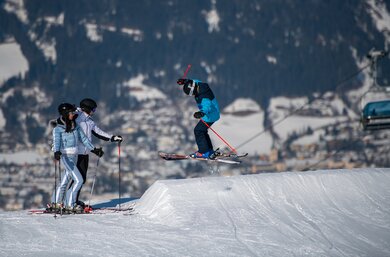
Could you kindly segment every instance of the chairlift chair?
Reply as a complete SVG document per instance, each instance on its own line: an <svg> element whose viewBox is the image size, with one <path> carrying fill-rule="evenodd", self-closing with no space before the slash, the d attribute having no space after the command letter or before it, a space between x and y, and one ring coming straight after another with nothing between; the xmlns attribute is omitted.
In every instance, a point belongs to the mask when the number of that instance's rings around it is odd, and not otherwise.
<svg viewBox="0 0 390 257"><path fill-rule="evenodd" d="M362 111L362 115L361 119L362 125L364 130L368 130L389 129L390 127L390 99L387 100L371 102L370 102L366 104Z"/></svg>
<svg viewBox="0 0 390 257"><path fill-rule="evenodd" d="M368 58L372 59L371 69L373 80L373 85L367 93L362 97L361 102L362 109L361 116L361 123L363 127L363 130L369 130L390 129L390 88L378 86L377 82L377 78L376 67L377 59L386 56L388 52L382 51L373 51L369 53Z"/></svg>

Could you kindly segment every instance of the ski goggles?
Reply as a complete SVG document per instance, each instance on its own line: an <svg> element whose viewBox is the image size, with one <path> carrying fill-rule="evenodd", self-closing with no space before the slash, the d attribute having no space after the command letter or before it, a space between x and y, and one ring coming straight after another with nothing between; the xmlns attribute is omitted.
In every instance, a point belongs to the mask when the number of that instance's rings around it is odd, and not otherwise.
<svg viewBox="0 0 390 257"><path fill-rule="evenodd" d="M190 96L192 96L195 89L195 84L196 84L194 80L191 81L193 82L189 85L188 86L189 90L190 88L189 95Z"/></svg>

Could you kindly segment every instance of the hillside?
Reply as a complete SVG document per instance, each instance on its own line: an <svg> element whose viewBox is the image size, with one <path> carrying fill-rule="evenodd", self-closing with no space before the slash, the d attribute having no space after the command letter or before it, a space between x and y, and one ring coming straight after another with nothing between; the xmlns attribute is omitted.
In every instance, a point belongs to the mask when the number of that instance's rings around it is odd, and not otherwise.
<svg viewBox="0 0 390 257"><path fill-rule="evenodd" d="M390 169L360 169L358 170L326 170L311 172L295 172L225 177L216 177L180 180L164 180L155 182L136 203L133 215L125 216L120 213L96 215L79 215L61 216L56 219L51 215L28 215L26 211L12 212L0 212L0 256L52 256L59 253L63 256L315 256L390 256L390 194L388 188L390 177Z"/></svg>
<svg viewBox="0 0 390 257"><path fill-rule="evenodd" d="M15 58L3 53L0 67L12 68L14 62L20 62L19 70L11 69L0 77L0 109L6 121L3 131L16 142L35 144L42 140L47 120L56 114L55 109L58 103L71 99L77 103L84 97L96 98L106 109L108 113L123 110L135 111L141 107L139 99L133 97L126 82L143 75L146 84L164 92L168 98L176 100L182 97L174 81L183 74L188 63L193 64L189 76L209 82L213 87L221 105L225 107L238 98L251 98L266 110L271 97L285 96L294 97L335 90L338 82L359 69L359 64L372 48L387 49L390 41L389 28L389 7L385 1L312 1L294 2L261 0L253 2L232 1L228 4L217 1L192 1L188 3L167 0L134 2L118 1L100 1L94 4L88 1L6 0L0 4L0 55L6 46L11 44ZM381 84L389 84L390 79L387 71L390 66L388 59L382 65ZM362 77L355 77L347 83L346 88L355 88L361 85Z"/></svg>
<svg viewBox="0 0 390 257"><path fill-rule="evenodd" d="M153 182L160 179L202 177L214 173L243 174L282 171L366 167L386 167L390 166L389 131L362 132L359 120L363 96L372 84L367 53L371 50L389 50L390 36L390 11L388 1L327 1L309 0L300 2L288 1L230 1L202 0L183 3L169 0L151 1L97 1L4 0L0 2L0 133L0 209L15 210L43 206L49 201L54 178L49 120L57 118L57 105L65 101L77 104L85 97L92 97L98 102L98 110L92 117L103 131L123 136L122 151L122 188L127 197L140 197ZM193 64L187 76L208 81L220 105L221 119L212 126L228 142L240 152L248 152L249 156L241 165L234 167L205 165L193 162L165 163L158 158L157 151L188 153L196 152L193 129L197 122L192 115L198 109L193 99L186 97L175 81L182 76L188 64ZM94 144L103 147L105 154L98 167L96 159L91 158L89 177L98 174L96 195L115 194L118 190L118 145L93 138ZM378 60L378 81L380 85L389 85L390 56ZM215 148L225 148L224 143L210 131ZM84 191L90 190L92 180L88 179ZM85 191L82 199L88 200Z"/></svg>

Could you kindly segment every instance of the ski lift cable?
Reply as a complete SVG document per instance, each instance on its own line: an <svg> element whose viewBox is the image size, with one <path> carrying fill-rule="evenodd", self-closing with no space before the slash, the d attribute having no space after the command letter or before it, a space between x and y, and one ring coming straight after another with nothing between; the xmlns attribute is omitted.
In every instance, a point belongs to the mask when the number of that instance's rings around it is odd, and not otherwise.
<svg viewBox="0 0 390 257"><path fill-rule="evenodd" d="M328 156L322 159L317 162L306 167L300 170L303 171L310 170L317 167L319 164L325 161L326 161L336 154L345 149L349 146L353 144L352 143L350 144L344 145L344 146L340 148L335 150L332 154L328 154ZM360 95L357 99L361 99L374 88L377 88L378 86L375 78L373 85L370 87ZM371 65L375 65L373 60L370 64ZM357 120L355 121L360 123L360 120Z"/></svg>
<svg viewBox="0 0 390 257"><path fill-rule="evenodd" d="M367 58L371 61L370 64L371 70L371 74L373 81L372 85L369 88L361 97L360 95L359 101L362 101L365 96L372 91L376 90L374 91L384 92L388 93L388 91L377 84L377 62L380 58L384 57L390 53L387 51L371 51L369 52L371 53L367 54Z"/></svg>
<svg viewBox="0 0 390 257"><path fill-rule="evenodd" d="M356 75L362 71L369 66L372 68L373 75L374 79L374 81L373 85L360 95L357 99L361 99L374 88L378 88L377 82L376 79L376 63L378 58L386 56L388 52L383 51L377 52L370 52L367 56L371 61L368 65L362 68ZM349 143L351 144L347 144L340 148L335 150L330 154L324 158L320 160L315 163L308 166L300 170L303 171L310 170L317 167L319 164L329 159L333 156L337 154L351 145L352 145L353 142ZM340 88L340 82L339 85L336 89L336 90ZM344 82L350 79L351 78L344 80ZM360 122L360 120L357 121Z"/></svg>
<svg viewBox="0 0 390 257"><path fill-rule="evenodd" d="M312 170L318 167L319 164L324 162L328 160L337 154L351 146L353 144L362 139L359 137L355 136L357 137L352 137L349 141L351 142L348 144L343 144L343 146L333 151L333 152L329 154L325 157L317 161L316 163L309 165L299 171L305 171ZM356 120L355 122L360 122L360 120ZM386 152L388 152L387 150Z"/></svg>
<svg viewBox="0 0 390 257"><path fill-rule="evenodd" d="M300 170L302 171L311 170L317 167L321 163L328 160L329 159L333 156L337 154L348 147L348 146L352 145L353 141L351 144L344 145L344 146L334 151L326 157L313 164L310 165ZM361 99L374 88L378 87L378 86L375 82L374 84L361 94L357 99ZM360 120L359 120L354 121L360 123ZM355 139L356 141L356 138Z"/></svg>
<svg viewBox="0 0 390 257"><path fill-rule="evenodd" d="M300 107L294 110L276 122L266 127L261 131L253 136L242 143L240 144L235 148L236 150L242 147L252 141L272 128L277 126L288 118L292 116L311 104L315 101L319 99L322 99L325 94L326 93L322 93L321 95L310 100L309 100L304 104ZM364 66L355 72L345 78L336 84L335 91L340 90L343 86L344 83L355 77L360 73L367 68L371 66L371 63L369 63Z"/></svg>

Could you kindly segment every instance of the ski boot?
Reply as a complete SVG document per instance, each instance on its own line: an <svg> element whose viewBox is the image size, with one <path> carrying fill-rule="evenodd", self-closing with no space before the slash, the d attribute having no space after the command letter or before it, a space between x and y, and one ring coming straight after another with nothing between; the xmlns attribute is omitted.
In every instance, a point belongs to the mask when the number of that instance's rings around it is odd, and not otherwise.
<svg viewBox="0 0 390 257"><path fill-rule="evenodd" d="M212 152L209 157L209 159L213 159L217 158L217 157L222 155L222 154L219 149L218 147L215 151L210 151Z"/></svg>
<svg viewBox="0 0 390 257"><path fill-rule="evenodd" d="M82 201L79 200L75 203L78 205L82 206L83 208L87 205Z"/></svg>
<svg viewBox="0 0 390 257"><path fill-rule="evenodd" d="M214 152L215 151L211 150L210 151L203 153L201 153L198 151L194 153L189 155L192 158L196 158L209 159L211 155L212 156Z"/></svg>
<svg viewBox="0 0 390 257"><path fill-rule="evenodd" d="M85 213L84 212L84 207L80 205L76 205L71 209L72 213L77 214Z"/></svg>
<svg viewBox="0 0 390 257"><path fill-rule="evenodd" d="M64 208L63 204L61 203L50 203L52 204L47 204L46 212L53 213L60 213Z"/></svg>
<svg viewBox="0 0 390 257"><path fill-rule="evenodd" d="M84 213L91 213L93 210L91 206L89 205L85 205L84 208Z"/></svg>

